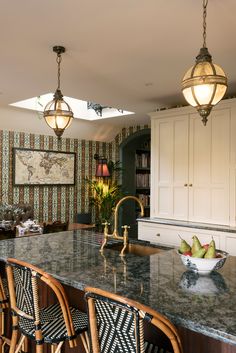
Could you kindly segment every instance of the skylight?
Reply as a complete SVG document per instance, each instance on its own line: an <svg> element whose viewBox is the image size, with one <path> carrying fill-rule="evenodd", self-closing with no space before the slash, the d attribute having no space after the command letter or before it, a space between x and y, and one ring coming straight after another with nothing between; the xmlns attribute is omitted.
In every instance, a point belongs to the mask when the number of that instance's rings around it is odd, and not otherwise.
<svg viewBox="0 0 236 353"><path fill-rule="evenodd" d="M64 96L64 100L68 103L72 110L75 118L78 118L92 121L95 120L108 118L129 115L135 113L109 107L103 106L102 105L73 98ZM50 93L35 97L10 104L12 106L21 108L28 109L40 112L43 112L45 107L47 103L53 99L53 93ZM97 114L96 111L92 107L97 108ZM98 115L102 113L102 116ZM87 107L90 106L90 108Z"/></svg>

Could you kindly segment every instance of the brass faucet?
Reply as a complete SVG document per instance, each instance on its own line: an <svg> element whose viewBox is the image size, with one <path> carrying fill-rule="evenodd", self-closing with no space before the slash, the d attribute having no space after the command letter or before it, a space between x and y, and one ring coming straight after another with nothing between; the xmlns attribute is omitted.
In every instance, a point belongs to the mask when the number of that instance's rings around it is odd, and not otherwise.
<svg viewBox="0 0 236 353"><path fill-rule="evenodd" d="M144 215L144 207L142 203L139 198L129 195L131 196L126 196L121 199L117 204L114 211L114 229L112 234L108 234L108 222L104 222L104 240L101 247L100 251L103 252L103 249L107 243L108 239L110 238L118 240L122 240L124 245L121 251L120 256L124 256L125 249L127 248L128 242L128 230L129 226L127 225L122 226L123 230L124 228L123 236L120 236L118 230L118 215L119 209L122 203L127 200L132 199L139 203L141 210L140 216L143 217Z"/></svg>

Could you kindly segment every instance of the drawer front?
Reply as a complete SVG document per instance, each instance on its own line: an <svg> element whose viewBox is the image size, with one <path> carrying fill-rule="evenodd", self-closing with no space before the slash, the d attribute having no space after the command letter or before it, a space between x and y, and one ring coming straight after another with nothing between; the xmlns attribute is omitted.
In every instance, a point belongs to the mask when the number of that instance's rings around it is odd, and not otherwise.
<svg viewBox="0 0 236 353"><path fill-rule="evenodd" d="M142 240L150 241L150 242L159 244L164 245L178 246L179 240L179 238L177 232L168 228L157 226L152 224L152 225L144 224L146 225L139 225L138 238Z"/></svg>
<svg viewBox="0 0 236 353"><path fill-rule="evenodd" d="M231 255L236 256L236 237L234 236L226 236L225 246L225 250Z"/></svg>
<svg viewBox="0 0 236 353"><path fill-rule="evenodd" d="M138 234L138 239L149 241L153 243L157 243L162 245L173 246L179 247L180 241L179 235L188 242L191 247L192 243L192 239L193 235L197 236L202 244L210 243L213 237L215 241L217 249L221 249L220 244L220 235L215 232L208 231L196 229L188 229L175 226L161 226L158 224L149 224L139 223Z"/></svg>

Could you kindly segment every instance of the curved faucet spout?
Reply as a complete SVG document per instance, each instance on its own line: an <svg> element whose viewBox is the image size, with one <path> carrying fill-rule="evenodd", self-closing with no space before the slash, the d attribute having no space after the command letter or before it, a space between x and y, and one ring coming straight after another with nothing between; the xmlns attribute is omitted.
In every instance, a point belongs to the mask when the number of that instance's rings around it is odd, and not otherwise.
<svg viewBox="0 0 236 353"><path fill-rule="evenodd" d="M119 237L118 226L118 215L119 209L122 203L127 200L131 199L136 201L140 206L141 210L140 216L143 217L144 215L144 207L142 203L139 198L135 196L130 195L122 198L117 204L115 208L114 215L114 227L113 236L117 237L118 235Z"/></svg>

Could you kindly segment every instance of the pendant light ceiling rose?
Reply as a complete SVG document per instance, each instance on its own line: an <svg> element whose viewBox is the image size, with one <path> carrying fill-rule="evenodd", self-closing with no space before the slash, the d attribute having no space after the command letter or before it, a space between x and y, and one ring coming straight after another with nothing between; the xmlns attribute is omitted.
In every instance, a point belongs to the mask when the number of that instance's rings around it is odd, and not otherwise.
<svg viewBox="0 0 236 353"><path fill-rule="evenodd" d="M208 0L203 0L203 46L197 56L195 65L187 71L182 81L182 91L185 98L189 104L196 108L202 119L203 124L206 125L208 119L207 118L213 108L223 97L227 88L227 78L222 68L212 62L212 58L206 46L206 15Z"/></svg>
<svg viewBox="0 0 236 353"><path fill-rule="evenodd" d="M58 138L61 137L65 129L69 127L72 121L73 117L73 113L69 105L64 101L62 93L60 87L60 74L61 54L65 52L65 47L61 46L53 46L53 50L57 55L58 73L57 77L58 81L58 85L52 100L45 107L44 112L44 116L45 120L49 127L53 129Z"/></svg>
<svg viewBox="0 0 236 353"><path fill-rule="evenodd" d="M58 53L56 54L61 55L63 53L65 53L65 47L61 46L53 46L53 52Z"/></svg>

